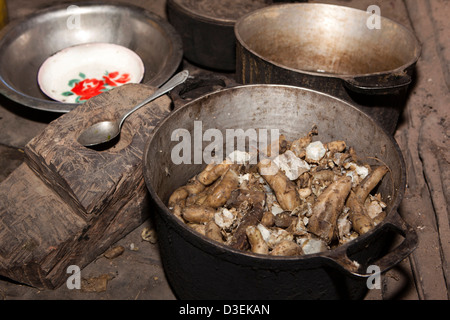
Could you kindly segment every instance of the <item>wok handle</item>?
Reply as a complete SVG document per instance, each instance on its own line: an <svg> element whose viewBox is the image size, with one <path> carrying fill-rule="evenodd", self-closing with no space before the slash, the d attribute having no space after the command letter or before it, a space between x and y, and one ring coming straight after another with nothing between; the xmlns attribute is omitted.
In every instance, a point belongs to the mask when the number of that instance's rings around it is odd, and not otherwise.
<svg viewBox="0 0 450 320"><path fill-rule="evenodd" d="M414 229L407 225L397 212L386 219L383 227L388 228L400 234L405 239L398 246L376 261L369 264L379 267L380 273L384 273L399 263L407 257L417 248L418 242L418 236ZM332 259L347 271L356 276L362 277L366 278L373 275L373 273L367 273L367 270L363 270L363 268L353 261L345 254L344 257L335 257Z"/></svg>
<svg viewBox="0 0 450 320"><path fill-rule="evenodd" d="M344 82L345 87L354 92L372 95L378 95L391 94L395 93L411 84L413 78L406 71L402 71L372 76L348 77L341 78Z"/></svg>

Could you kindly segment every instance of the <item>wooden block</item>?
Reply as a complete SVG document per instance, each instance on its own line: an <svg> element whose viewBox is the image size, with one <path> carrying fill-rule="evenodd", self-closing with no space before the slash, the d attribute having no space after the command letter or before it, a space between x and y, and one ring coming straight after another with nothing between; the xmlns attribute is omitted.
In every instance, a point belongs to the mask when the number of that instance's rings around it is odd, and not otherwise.
<svg viewBox="0 0 450 320"><path fill-rule="evenodd" d="M99 152L83 146L76 141L83 129L99 121L119 119L123 114L152 93L155 89L146 85L130 84L109 91L91 99L71 112L64 115L54 121L39 135L30 141L25 148L26 161L29 165L46 184L54 190L80 215L87 221L107 209L113 209L122 198L131 198L136 187L140 183L142 176L142 157L145 144L155 125L170 112L171 101L168 97L164 96L145 106L131 115L124 123L119 142L113 148Z"/></svg>
<svg viewBox="0 0 450 320"><path fill-rule="evenodd" d="M148 217L150 211L148 194L143 179L142 182L137 188L133 196L130 200L122 199L118 211L114 209L107 210L100 215L85 228L79 231L77 235L76 241L71 241L63 245L58 252L58 258L48 257L39 265L49 271L44 275L47 281L42 284L47 284L45 288L52 289L56 288L64 284L68 277L67 270L68 266L73 265L77 265L82 269L94 260L114 244L143 223Z"/></svg>
<svg viewBox="0 0 450 320"><path fill-rule="evenodd" d="M150 86L132 84L120 87L96 97L52 122L42 133L29 142L25 149L25 162L0 184L0 274L15 281L36 287L53 289L62 285L68 277L67 268L71 265L76 265L82 269L113 244L140 225L148 218L149 200L142 169L142 157L146 142L157 123L171 111L171 100L165 95L132 114L125 122L118 143L112 148L102 151L95 151L79 144L76 140L84 128L99 121L116 119L156 90Z"/></svg>
<svg viewBox="0 0 450 320"><path fill-rule="evenodd" d="M75 213L73 209L62 200L60 196L39 179L26 164L21 164L0 186L0 275L31 286L43 289L53 289L63 285L68 277L67 268L71 265L77 265L82 269L113 244L140 225L148 218L149 206L149 199L143 178L130 200L124 198L120 200L118 206L119 210L107 210L89 223Z"/></svg>
<svg viewBox="0 0 450 320"><path fill-rule="evenodd" d="M55 249L68 241L76 241L79 236L79 232L87 226L86 222L54 192L43 183L29 168L26 164L21 164L0 186L0 274L17 281L39 287L50 285L43 274L50 271L51 265L38 267L45 259L57 259L58 253Z"/></svg>

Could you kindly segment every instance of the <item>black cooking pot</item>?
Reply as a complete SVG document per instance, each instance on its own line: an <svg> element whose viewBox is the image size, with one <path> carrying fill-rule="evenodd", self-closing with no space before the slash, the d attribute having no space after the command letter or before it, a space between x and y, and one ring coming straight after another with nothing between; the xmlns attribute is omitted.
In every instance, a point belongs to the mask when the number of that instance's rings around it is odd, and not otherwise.
<svg viewBox="0 0 450 320"><path fill-rule="evenodd" d="M181 36L183 43L183 48L185 57L192 62L201 66L208 68L225 71L234 71L236 66L236 39L234 33L234 26L238 18L253 10L266 6L269 0L243 0L239 1L231 0L167 0L167 10L168 18L170 22Z"/></svg>
<svg viewBox="0 0 450 320"><path fill-rule="evenodd" d="M194 63L207 68L229 72L234 71L236 66L236 40L234 32L234 26L237 20L244 15L252 11L280 1L272 0L167 0L167 13L169 21L175 28L182 38L184 54L187 59ZM286 0L282 2L294 2Z"/></svg>
<svg viewBox="0 0 450 320"><path fill-rule="evenodd" d="M247 84L264 83L285 84L305 87L324 92L352 102L376 119L387 130L391 133L395 130L408 87L411 83L415 65L420 56L421 46L413 33L401 25L387 18L360 10L341 6L313 3L296 3L275 5L254 11L240 18L235 25L235 33L237 41L236 76L239 83Z"/></svg>
<svg viewBox="0 0 450 320"><path fill-rule="evenodd" d="M401 152L393 138L364 113L346 102L319 92L298 87L275 85L251 85L224 89L201 97L177 109L159 124L147 143L143 161L145 181L156 208L155 217L162 261L169 281L177 297L184 299L361 299L367 291L366 281L371 274L366 271L369 265L377 265L382 272L390 269L410 254L417 244L416 233L404 223L396 211L403 197L405 186L405 168ZM378 189L387 205L387 218L371 231L347 244L330 251L296 257L279 257L255 254L236 250L207 238L188 227L171 213L165 205L172 192L202 170L206 164L174 164L172 152L180 142L177 134L198 136L199 123L203 132L209 129L217 129L226 137L226 129L277 129L290 140L303 135L310 130L313 124L317 124L321 141L344 140L362 157L376 157L385 163L391 171L383 180ZM405 237L400 245L391 251L385 252L390 247L393 235ZM191 158L194 162L195 150L199 146L204 148L212 142L192 142Z"/></svg>

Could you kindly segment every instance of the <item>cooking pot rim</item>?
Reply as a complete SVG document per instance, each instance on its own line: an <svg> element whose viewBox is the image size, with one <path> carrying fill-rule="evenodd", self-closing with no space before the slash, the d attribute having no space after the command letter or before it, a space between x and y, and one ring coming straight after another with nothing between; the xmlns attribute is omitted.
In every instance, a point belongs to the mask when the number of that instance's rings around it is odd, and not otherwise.
<svg viewBox="0 0 450 320"><path fill-rule="evenodd" d="M233 28L237 20L217 17L213 17L205 15L203 15L200 13L180 4L178 1L174 0L167 0L167 3L186 15L193 19L204 22L212 24L220 25Z"/></svg>
<svg viewBox="0 0 450 320"><path fill-rule="evenodd" d="M143 157L143 169L144 179L151 197L158 208L157 213L165 212L163 219L168 219L183 230L183 236L187 235L195 237L199 241L208 245L210 249L215 250L220 249L221 252L226 252L253 260L259 261L264 260L292 262L316 258L336 261L336 257L346 257L349 250L359 242L366 241L381 229L385 227L386 223L398 214L397 210L403 199L406 187L406 171L404 159L401 150L394 138L388 134L386 130L375 122L375 120L351 104L343 100L326 93L307 88L289 85L275 84L252 84L248 85L242 85L218 90L204 95L191 101L175 110L157 124L146 144ZM148 173L150 169L147 164L150 156L150 147L157 132L178 113L182 112L202 100L209 99L212 95L223 94L237 90L243 90L251 88L285 88L309 92L320 95L325 96L349 107L360 113L385 135L394 147L399 158L401 174L398 189L398 195L393 199L392 206L383 222L367 233L358 237L358 238L336 248L332 250L318 253L292 257L286 256L272 256L243 251L215 241L201 234L190 228L176 217L167 207L156 192Z"/></svg>
<svg viewBox="0 0 450 320"><path fill-rule="evenodd" d="M397 26L407 34L408 34L415 44L415 55L411 60L403 65L391 70L378 72L358 74L340 74L315 72L308 70L298 69L286 66L278 62L269 59L251 49L248 45L242 38L239 30L248 18L254 15L260 14L262 12L272 10L275 8L308 6L325 7L334 7L335 9L352 11L360 13L365 13L365 11L358 9L341 5L320 3L287 3L281 4L273 5L255 10L243 16L237 20L234 27L234 31L237 42L252 54L265 61L283 69L298 73L321 77L342 79L343 80L355 78L366 77L380 76L388 74L396 74L401 73L417 63L421 55L422 47L416 35L403 25L389 18L382 16L379 17L388 22Z"/></svg>

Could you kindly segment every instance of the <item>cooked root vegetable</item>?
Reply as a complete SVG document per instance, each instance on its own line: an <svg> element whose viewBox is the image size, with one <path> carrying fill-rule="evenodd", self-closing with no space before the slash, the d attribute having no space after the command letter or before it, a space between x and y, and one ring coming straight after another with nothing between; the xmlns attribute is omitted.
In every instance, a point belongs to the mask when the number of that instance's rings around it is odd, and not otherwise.
<svg viewBox="0 0 450 320"><path fill-rule="evenodd" d="M302 188L310 188L311 184L311 174L308 172L306 172L299 176L299 177L296 181L297 186L301 189Z"/></svg>
<svg viewBox="0 0 450 320"><path fill-rule="evenodd" d="M334 142L327 143L327 148L330 152L334 153L339 152L343 152L346 148L346 142L344 141L332 141Z"/></svg>
<svg viewBox="0 0 450 320"><path fill-rule="evenodd" d="M321 170L319 171L318 171L311 173L311 183L313 184L317 184L321 183L325 181L329 181L330 182L335 180L340 176L337 176L337 174L331 170Z"/></svg>
<svg viewBox="0 0 450 320"><path fill-rule="evenodd" d="M198 179L195 178L191 180L185 187L189 195L193 195L201 193L205 188L205 184L204 186Z"/></svg>
<svg viewBox="0 0 450 320"><path fill-rule="evenodd" d="M231 166L217 182L209 191L203 203L203 205L214 208L222 207L227 202L231 195L232 191L236 189L239 185L239 176Z"/></svg>
<svg viewBox="0 0 450 320"><path fill-rule="evenodd" d="M216 211L212 208L203 206L202 206L195 205L183 208L181 212L181 216L187 221L192 223L201 224L206 223L213 219Z"/></svg>
<svg viewBox="0 0 450 320"><path fill-rule="evenodd" d="M176 207L174 206L178 204L182 201L187 199L186 198L190 195L185 186L181 186L183 187L178 188L174 191L170 197L168 202L168 206L171 208Z"/></svg>
<svg viewBox="0 0 450 320"><path fill-rule="evenodd" d="M309 219L305 217L299 217L295 220L293 220L292 224L289 226L287 230L293 234L295 236L302 236L308 234L308 231L306 226L305 221L309 221Z"/></svg>
<svg viewBox="0 0 450 320"><path fill-rule="evenodd" d="M230 241L230 246L237 249L244 250L248 248L249 244L247 240L246 231L247 227L251 226L255 226L259 224L261 220L264 213L264 209L261 205L257 204L250 209L243 217L239 225L233 235Z"/></svg>
<svg viewBox="0 0 450 320"><path fill-rule="evenodd" d="M338 152L333 154L331 159L330 159L336 166L340 166L344 164L347 159L351 157L352 156L348 153L342 153Z"/></svg>
<svg viewBox="0 0 450 320"><path fill-rule="evenodd" d="M205 227L205 235L209 238L218 242L223 243L222 235L221 232L221 228L212 220L208 222Z"/></svg>
<svg viewBox="0 0 450 320"><path fill-rule="evenodd" d="M312 192L311 188L300 188L302 189L297 189L298 194L300 198L301 199L305 199L309 197L312 193Z"/></svg>
<svg viewBox="0 0 450 320"><path fill-rule="evenodd" d="M206 228L204 224L191 223L187 223L187 224L189 227L202 235L205 235Z"/></svg>
<svg viewBox="0 0 450 320"><path fill-rule="evenodd" d="M370 173L366 178L356 189L355 193L358 200L363 204L370 193L378 184L382 179L389 169L385 166L379 166Z"/></svg>
<svg viewBox="0 0 450 320"><path fill-rule="evenodd" d="M340 239L339 240L339 245L342 245L347 243L353 240L354 240L359 237L359 234L357 232L353 231L349 234L345 235Z"/></svg>
<svg viewBox="0 0 450 320"><path fill-rule="evenodd" d="M304 158L306 154L306 148L312 141L312 137L318 134L317 126L314 126L310 132L306 136L292 142L290 149L296 156L300 158Z"/></svg>
<svg viewBox="0 0 450 320"><path fill-rule="evenodd" d="M296 217L293 216L287 211L284 212L275 216L274 222L276 226L282 228L286 228L290 226Z"/></svg>
<svg viewBox="0 0 450 320"><path fill-rule="evenodd" d="M266 227L272 227L275 223L275 217L272 212L268 211L264 213L262 218L261 220L261 224Z"/></svg>
<svg viewBox="0 0 450 320"><path fill-rule="evenodd" d="M199 181L204 185L206 186L211 184L221 177L230 167L230 166L234 164L228 160L226 160L219 164L212 163L207 165L207 166L197 177L198 181Z"/></svg>
<svg viewBox="0 0 450 320"><path fill-rule="evenodd" d="M186 206L195 205L203 205L208 195L208 193L210 189L210 187L206 188L204 191L198 194L194 195L191 196L186 199Z"/></svg>
<svg viewBox="0 0 450 320"><path fill-rule="evenodd" d="M267 244L264 240L261 233L257 227L253 226L248 226L246 229L246 233L248 240L250 244L251 251L254 253L263 254L268 254L269 252L269 248Z"/></svg>
<svg viewBox="0 0 450 320"><path fill-rule="evenodd" d="M373 221L367 214L365 208L362 203L358 200L354 192L351 191L346 204L349 209L349 218L352 223L354 229L358 234L362 235L368 232L373 229L374 225Z"/></svg>
<svg viewBox="0 0 450 320"><path fill-rule="evenodd" d="M175 204L172 208L171 206L172 210L171 208L173 214L178 218L182 220L182 210L184 206L183 206L179 204Z"/></svg>
<svg viewBox="0 0 450 320"><path fill-rule="evenodd" d="M277 199L281 207L285 210L292 211L301 204L296 188L295 184L287 178L285 174L279 169L275 174L268 174L267 170L273 166L275 166L271 160L266 159L258 163L258 168L260 173L274 191Z"/></svg>
<svg viewBox="0 0 450 320"><path fill-rule="evenodd" d="M386 166L373 168L360 159L354 149L344 141L338 140L325 143L312 141L314 136L319 135L315 125L306 136L291 142L283 135L266 148L251 150L247 152L237 151L230 153L222 163L208 165L197 175L190 179L187 185L178 188L170 197L168 205L173 214L191 228L211 239L236 249L274 256L295 256L307 254L313 254L332 249L349 242L370 231L385 218L387 205L382 201L381 194L370 194L389 171ZM251 160L259 160L256 166Z"/></svg>
<svg viewBox="0 0 450 320"><path fill-rule="evenodd" d="M270 254L276 256L295 256L302 255L302 249L299 245L292 241L287 240L283 240L274 247Z"/></svg>
<svg viewBox="0 0 450 320"><path fill-rule="evenodd" d="M266 194L262 191L256 190L243 189L239 189L237 193L234 193L234 199L231 201L227 202L228 206L231 207L241 207L242 205L246 205L251 206L258 205L263 206L266 198Z"/></svg>
<svg viewBox="0 0 450 320"><path fill-rule="evenodd" d="M201 183L194 177L187 185L178 188L174 191L169 199L169 207L173 207L174 206L178 203L185 200L190 196L198 194L205 190L205 186Z"/></svg>
<svg viewBox="0 0 450 320"><path fill-rule="evenodd" d="M346 199L351 189L351 178L346 176L328 186L323 193L319 196L312 209L313 212L308 225L308 230L322 239L328 244L330 244L334 237L336 228L337 220L345 204Z"/></svg>

